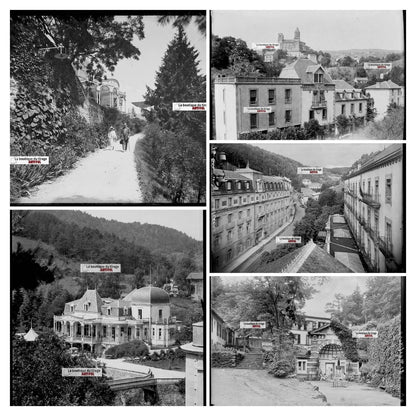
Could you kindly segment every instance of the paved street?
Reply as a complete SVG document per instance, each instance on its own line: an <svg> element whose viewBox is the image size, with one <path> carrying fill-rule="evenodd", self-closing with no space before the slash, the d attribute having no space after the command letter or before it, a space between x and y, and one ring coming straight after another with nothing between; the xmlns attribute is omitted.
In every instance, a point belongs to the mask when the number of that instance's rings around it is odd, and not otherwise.
<svg viewBox="0 0 416 416"><path fill-rule="evenodd" d="M142 138L144 134L140 133L130 137L129 144L130 149L126 152L115 150L99 149L77 162L75 167L62 176L57 178L51 182L47 182L39 186L37 190L29 197L22 198L17 202L26 204L39 203L140 203L142 199L135 165L134 152L136 141Z"/></svg>
<svg viewBox="0 0 416 416"><path fill-rule="evenodd" d="M275 240L275 234L273 237L269 237L269 241L263 246L262 250L258 252L253 254L244 261L237 267L232 271L237 272L243 272L247 270L251 265L261 258L261 256L264 252L273 250L273 249L277 248ZM283 235L288 236L293 235L294 231L295 224L305 215L305 209L297 205L294 220L283 230L276 235Z"/></svg>

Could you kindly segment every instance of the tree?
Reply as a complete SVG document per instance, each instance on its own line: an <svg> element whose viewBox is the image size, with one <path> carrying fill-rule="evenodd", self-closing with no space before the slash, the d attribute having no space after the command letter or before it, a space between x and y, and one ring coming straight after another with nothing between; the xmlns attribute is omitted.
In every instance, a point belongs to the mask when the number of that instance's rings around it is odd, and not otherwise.
<svg viewBox="0 0 416 416"><path fill-rule="evenodd" d="M205 102L205 77L199 74L198 61L198 53L194 47L190 45L182 26L179 26L176 35L170 43L162 61L162 65L156 73L155 88L151 90L148 86L145 96L145 101L148 106L152 106L152 110L145 113L146 119L150 122L156 119L161 128L193 138L201 143L205 143L205 112L173 111L172 103L185 102L192 102L201 103Z"/></svg>
<svg viewBox="0 0 416 416"><path fill-rule="evenodd" d="M11 394L11 404L15 406L87 406L109 405L113 404L114 394L107 384L105 377L62 377L62 368L82 368L95 367L95 364L84 356L72 357L63 341L51 332L40 334L36 341L28 342L21 338L12 338L12 352L11 373L12 377Z"/></svg>
<svg viewBox="0 0 416 416"><path fill-rule="evenodd" d="M326 52L319 51L318 56L319 63L324 67L329 67L331 63L331 57L330 53Z"/></svg>
<svg viewBox="0 0 416 416"><path fill-rule="evenodd" d="M336 117L336 125L338 129L340 135L344 134L348 132L351 125L349 118L342 114Z"/></svg>
<svg viewBox="0 0 416 416"><path fill-rule="evenodd" d="M22 30L22 26L35 34L36 44L31 46L30 50L38 50L43 47L48 47L62 44L65 48L65 52L68 56L68 60L77 68L85 67L87 72L92 78L101 80L106 71L113 72L118 62L123 58L140 59L140 50L132 43L135 35L140 39L144 39L144 25L141 16L128 16L122 19L117 19L115 15L96 13L80 12L75 15L62 14L58 13L41 16L37 15L28 16L20 15L16 12L12 14L11 25L13 37L16 29ZM12 53L21 46L12 41ZM51 57L55 54L57 50L50 52Z"/></svg>
<svg viewBox="0 0 416 416"><path fill-rule="evenodd" d="M163 15L158 18L158 23L163 25L172 24L173 27L177 28L181 26L185 27L189 25L193 21L196 26L201 34L205 35L206 31L206 16L205 12L198 14L193 14L171 15Z"/></svg>
<svg viewBox="0 0 416 416"><path fill-rule="evenodd" d="M354 59L349 56L345 56L339 61L339 65L342 66L350 67L355 66L356 62Z"/></svg>
<svg viewBox="0 0 416 416"><path fill-rule="evenodd" d="M315 139L320 136L324 135L324 129L315 118L307 122L304 123L305 135L307 139Z"/></svg>
<svg viewBox="0 0 416 416"><path fill-rule="evenodd" d="M322 192L319 196L318 202L322 207L325 206L332 206L336 204L336 196L337 196L336 192L332 189L326 189L326 190Z"/></svg>

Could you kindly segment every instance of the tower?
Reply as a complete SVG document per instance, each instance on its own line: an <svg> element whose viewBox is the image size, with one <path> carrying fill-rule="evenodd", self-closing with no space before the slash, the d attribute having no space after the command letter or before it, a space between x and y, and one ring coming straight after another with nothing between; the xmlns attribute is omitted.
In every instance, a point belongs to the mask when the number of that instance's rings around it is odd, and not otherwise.
<svg viewBox="0 0 416 416"><path fill-rule="evenodd" d="M298 27L297 27L294 34L294 39L296 40L300 40L300 32Z"/></svg>
<svg viewBox="0 0 416 416"><path fill-rule="evenodd" d="M278 43L282 43L284 39L284 37L283 33L278 33Z"/></svg>

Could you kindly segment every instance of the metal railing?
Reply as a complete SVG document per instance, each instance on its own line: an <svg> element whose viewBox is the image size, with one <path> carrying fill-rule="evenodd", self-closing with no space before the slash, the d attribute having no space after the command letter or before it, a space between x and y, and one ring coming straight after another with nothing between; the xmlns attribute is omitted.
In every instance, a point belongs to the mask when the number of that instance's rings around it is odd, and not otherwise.
<svg viewBox="0 0 416 416"><path fill-rule="evenodd" d="M362 192L362 199L364 203L372 207L373 208L379 209L381 204L380 203L380 194L376 194L366 193Z"/></svg>
<svg viewBox="0 0 416 416"><path fill-rule="evenodd" d="M325 100L313 100L311 106L311 108L326 108L327 106L327 101Z"/></svg>

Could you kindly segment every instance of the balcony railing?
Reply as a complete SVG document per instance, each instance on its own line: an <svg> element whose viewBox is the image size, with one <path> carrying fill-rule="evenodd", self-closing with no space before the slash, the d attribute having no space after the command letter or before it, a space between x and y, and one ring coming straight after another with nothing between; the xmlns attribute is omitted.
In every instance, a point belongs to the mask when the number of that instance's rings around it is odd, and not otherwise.
<svg viewBox="0 0 416 416"><path fill-rule="evenodd" d="M387 240L386 237L382 236L379 236L378 239L379 248L380 250L387 259L394 259L393 248L391 240Z"/></svg>
<svg viewBox="0 0 416 416"><path fill-rule="evenodd" d="M380 194L362 193L362 199L364 203L372 207L373 208L379 209L381 204L380 203Z"/></svg>
<svg viewBox="0 0 416 416"><path fill-rule="evenodd" d="M325 100L313 100L311 106L312 109L325 108L327 107L327 101Z"/></svg>

